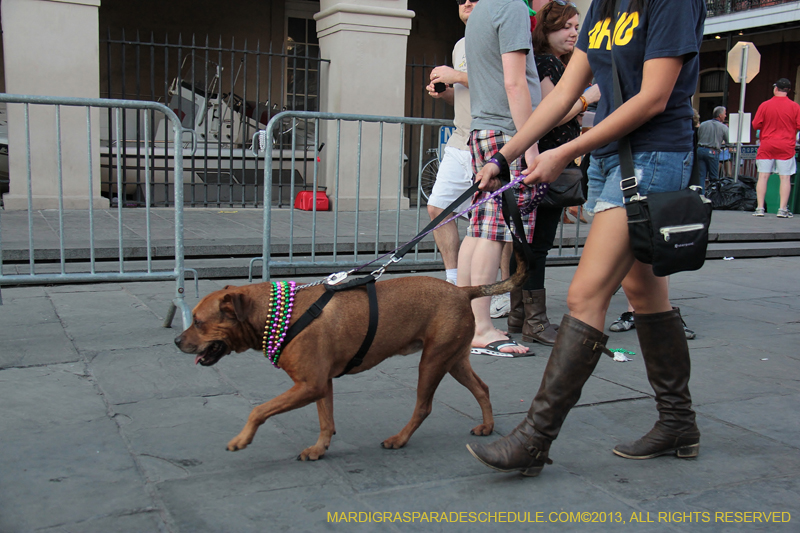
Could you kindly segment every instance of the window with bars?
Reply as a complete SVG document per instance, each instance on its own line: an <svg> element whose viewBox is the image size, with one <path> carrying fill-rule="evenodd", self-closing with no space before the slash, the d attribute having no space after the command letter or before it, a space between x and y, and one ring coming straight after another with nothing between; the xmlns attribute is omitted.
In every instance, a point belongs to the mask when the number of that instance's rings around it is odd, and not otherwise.
<svg viewBox="0 0 800 533"><path fill-rule="evenodd" d="M318 97L319 71L319 43L316 30L316 22L311 18L287 16L287 32L286 51L287 55L286 68L286 102L288 108L294 110L317 111L319 107Z"/></svg>

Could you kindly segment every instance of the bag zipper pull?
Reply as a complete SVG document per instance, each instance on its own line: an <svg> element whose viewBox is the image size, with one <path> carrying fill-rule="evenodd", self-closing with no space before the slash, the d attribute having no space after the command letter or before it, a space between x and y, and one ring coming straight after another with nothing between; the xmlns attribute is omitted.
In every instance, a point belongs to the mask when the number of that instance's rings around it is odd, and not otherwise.
<svg viewBox="0 0 800 533"><path fill-rule="evenodd" d="M701 223L697 223L695 224L690 224L678 226L669 226L660 228L660 232L664 237L665 242L669 242L670 238L670 234L675 233L681 233L700 230L704 229L705 225Z"/></svg>

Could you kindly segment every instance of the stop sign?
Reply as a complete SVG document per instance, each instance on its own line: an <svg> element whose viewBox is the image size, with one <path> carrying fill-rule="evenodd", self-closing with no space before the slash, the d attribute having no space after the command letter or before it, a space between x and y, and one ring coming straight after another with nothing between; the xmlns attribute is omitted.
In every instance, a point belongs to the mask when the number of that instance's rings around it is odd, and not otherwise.
<svg viewBox="0 0 800 533"><path fill-rule="evenodd" d="M745 49L747 49L747 63L745 66L745 82L748 83L759 73L761 56L754 44L750 42L740 41L732 48L728 54L728 62L727 71L738 84L741 80L742 70L742 61Z"/></svg>

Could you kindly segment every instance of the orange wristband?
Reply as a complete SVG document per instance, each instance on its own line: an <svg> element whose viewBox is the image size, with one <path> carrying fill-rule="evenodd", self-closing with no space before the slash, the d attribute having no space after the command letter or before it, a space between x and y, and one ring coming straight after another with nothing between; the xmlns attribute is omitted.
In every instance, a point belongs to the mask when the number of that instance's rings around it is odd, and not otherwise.
<svg viewBox="0 0 800 533"><path fill-rule="evenodd" d="M579 98L583 105L583 111L581 112L586 112L588 108L588 104L589 105L587 100L582 94Z"/></svg>

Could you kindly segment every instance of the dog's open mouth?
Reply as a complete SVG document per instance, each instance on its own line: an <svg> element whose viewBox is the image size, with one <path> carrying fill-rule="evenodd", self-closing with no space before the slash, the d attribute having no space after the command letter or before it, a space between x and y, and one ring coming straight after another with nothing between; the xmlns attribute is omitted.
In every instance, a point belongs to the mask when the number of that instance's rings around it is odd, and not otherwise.
<svg viewBox="0 0 800 533"><path fill-rule="evenodd" d="M210 343L207 349L196 356L195 360L195 364L200 364L204 366L210 366L216 363L229 352L227 344L223 341L217 340Z"/></svg>

